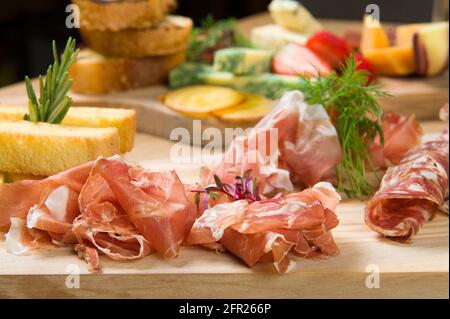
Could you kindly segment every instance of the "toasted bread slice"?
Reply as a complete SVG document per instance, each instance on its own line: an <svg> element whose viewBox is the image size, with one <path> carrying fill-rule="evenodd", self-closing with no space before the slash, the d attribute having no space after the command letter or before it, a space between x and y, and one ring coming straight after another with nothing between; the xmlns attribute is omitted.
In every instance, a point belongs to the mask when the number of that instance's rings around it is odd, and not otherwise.
<svg viewBox="0 0 450 319"><path fill-rule="evenodd" d="M29 174L37 176L49 176L68 169L96 159L100 156L108 157L120 153L119 133L117 128L87 128L73 127L44 123L35 123L24 121L0 121L0 171L15 174Z"/></svg>
<svg viewBox="0 0 450 319"><path fill-rule="evenodd" d="M72 91L84 94L103 94L160 84L164 84L168 77L169 72L177 66L185 61L186 57L185 51L181 51L170 55L137 59L106 57L98 53L91 50L82 50L79 54L77 60L72 66L70 70L70 76L73 80Z"/></svg>
<svg viewBox="0 0 450 319"><path fill-rule="evenodd" d="M109 108L85 107L71 107L61 124L65 126L101 128L111 127L115 127L118 129L120 138L120 153L126 153L132 150L134 146L136 127L136 111L131 109ZM14 106L0 106L0 121L4 120L21 121L28 111L26 107Z"/></svg>
<svg viewBox="0 0 450 319"><path fill-rule="evenodd" d="M24 180L40 180L46 178L45 176L37 176L29 174L18 174L4 173L0 173L0 176L4 176L3 177L3 182L6 183L13 183ZM0 178L0 185L1 183L1 177Z"/></svg>
<svg viewBox="0 0 450 319"><path fill-rule="evenodd" d="M176 7L176 1L172 0L145 0L125 1L121 0L117 1L103 1L81 0L72 0L73 4L77 5L80 11L80 21L81 27L93 30L105 31L106 30L117 31L129 28L146 28L158 25L163 20L165 15Z"/></svg>
<svg viewBox="0 0 450 319"><path fill-rule="evenodd" d="M4 173L0 173L0 185L2 185L5 181L5 174Z"/></svg>
<svg viewBox="0 0 450 319"><path fill-rule="evenodd" d="M176 16L167 16L158 26L151 28L127 29L115 32L113 31L103 31L81 28L81 34L85 43L92 49L104 55L132 58L141 58L145 57L167 55L176 53L186 49L190 36L193 25L191 18Z"/></svg>

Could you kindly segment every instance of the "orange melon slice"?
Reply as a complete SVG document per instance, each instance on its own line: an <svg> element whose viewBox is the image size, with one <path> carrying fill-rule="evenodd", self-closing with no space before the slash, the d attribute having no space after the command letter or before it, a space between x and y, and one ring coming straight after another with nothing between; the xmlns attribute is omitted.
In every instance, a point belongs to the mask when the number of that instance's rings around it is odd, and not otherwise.
<svg viewBox="0 0 450 319"><path fill-rule="evenodd" d="M381 24L377 21L368 16L364 16L363 27L361 37L360 49L364 56L368 50L369 51L376 49L380 49L390 47L390 41L388 36L385 30Z"/></svg>
<svg viewBox="0 0 450 319"><path fill-rule="evenodd" d="M395 76L402 76L411 74L415 71L414 50L412 47L400 47L397 46L385 48L368 50L364 53L364 57L375 67L377 71L380 75Z"/></svg>

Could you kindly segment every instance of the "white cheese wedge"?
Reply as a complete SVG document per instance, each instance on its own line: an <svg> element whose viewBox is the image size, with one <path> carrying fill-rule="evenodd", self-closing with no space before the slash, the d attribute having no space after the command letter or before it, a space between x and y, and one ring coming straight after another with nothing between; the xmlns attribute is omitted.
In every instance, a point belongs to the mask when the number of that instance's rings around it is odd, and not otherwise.
<svg viewBox="0 0 450 319"><path fill-rule="evenodd" d="M258 48L263 49L274 51L278 51L286 45L290 43L295 43L303 45L306 44L307 39L307 35L305 35L287 30L280 26L275 24L267 25L255 28L251 32L251 40L253 45Z"/></svg>
<svg viewBox="0 0 450 319"><path fill-rule="evenodd" d="M269 6L269 10L274 21L280 26L289 30L302 33L306 35L309 35L321 30L322 30L322 26L303 5L296 1L290 0L273 0Z"/></svg>

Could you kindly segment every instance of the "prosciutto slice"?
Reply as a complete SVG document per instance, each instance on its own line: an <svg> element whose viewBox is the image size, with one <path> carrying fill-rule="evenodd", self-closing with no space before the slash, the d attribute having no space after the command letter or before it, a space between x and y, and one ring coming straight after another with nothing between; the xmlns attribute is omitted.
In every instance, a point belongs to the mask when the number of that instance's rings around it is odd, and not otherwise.
<svg viewBox="0 0 450 319"><path fill-rule="evenodd" d="M175 172L154 173L137 167L131 168L125 163L121 161L110 161L102 159L96 162L96 168L101 176L107 183L118 202L133 224L149 243L155 249L166 258L172 258L177 256L181 244L189 232L195 220L196 212L191 209L182 184Z"/></svg>
<svg viewBox="0 0 450 319"><path fill-rule="evenodd" d="M251 176L257 180L261 193L266 194L276 190L293 191L293 183L311 186L332 176L341 159L341 149L336 130L322 105L309 105L305 102L303 94L298 91L292 91L284 95L274 110L263 118L248 135L238 137L232 142L221 163L211 171L207 170L203 172L201 184L205 186L214 182L213 174L217 174L224 183L231 183L236 176L243 176L244 172L251 170Z"/></svg>
<svg viewBox="0 0 450 319"><path fill-rule="evenodd" d="M402 241L412 239L426 221L432 219L448 197L449 143L448 133L444 133L437 139L424 143L412 151L397 165L389 168L383 179L379 190L366 206L365 217L366 224L375 231L383 235Z"/></svg>
<svg viewBox="0 0 450 319"><path fill-rule="evenodd" d="M8 230L11 222L9 218L17 218L26 219L29 209L34 206L43 206L51 193L63 185L69 194L79 194L88 177L93 163L87 163L87 164L71 169L43 180L28 180L17 182L13 184L4 184L0 185L0 231ZM79 213L75 210L74 214Z"/></svg>
<svg viewBox="0 0 450 319"><path fill-rule="evenodd" d="M3 226L9 228L6 244L9 253L22 254L44 245L73 246L80 256L86 259L92 270L99 270L99 252L114 260L132 260L144 257L155 250L167 258L175 257L182 242L188 234L196 216L196 212L191 209L182 184L175 172L156 173L130 165L118 157L108 159L101 159L62 173L41 181L26 181L0 186L0 196L4 196L0 205L0 220Z"/></svg>
<svg viewBox="0 0 450 319"><path fill-rule="evenodd" d="M289 258L289 252L304 257L327 255L332 256L340 254L330 231L339 224L334 211L341 198L329 183L319 183L312 187L301 192L250 203L245 200L220 204L208 209L196 221L185 243L189 245L210 245L218 243L245 262L248 266L253 267L259 262L272 262L278 272L283 273L292 270L296 264Z"/></svg>
<svg viewBox="0 0 450 319"><path fill-rule="evenodd" d="M407 117L394 113L385 113L382 118L381 124L384 136L384 144L380 144L380 139L378 136L375 140L369 147L369 152L372 168L377 169L385 169L392 165L399 164L408 152L421 144L422 130L420 125L416 120L414 115Z"/></svg>

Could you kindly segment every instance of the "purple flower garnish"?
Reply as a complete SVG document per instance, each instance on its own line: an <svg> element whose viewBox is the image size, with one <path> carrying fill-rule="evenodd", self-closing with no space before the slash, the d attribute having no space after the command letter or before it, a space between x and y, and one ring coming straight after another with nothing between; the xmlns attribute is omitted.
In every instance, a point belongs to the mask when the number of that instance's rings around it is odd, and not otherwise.
<svg viewBox="0 0 450 319"><path fill-rule="evenodd" d="M258 188L256 179L251 178L251 170L247 170L243 176L236 176L233 184L224 184L217 175L214 174L215 186L209 186L202 190L193 190L192 192L197 193L195 198L197 206L199 206L201 197L204 201L202 194L207 194L206 198L211 197L209 198L217 199L221 196L217 193L225 194L234 200L247 200L251 202L260 201L261 199Z"/></svg>

